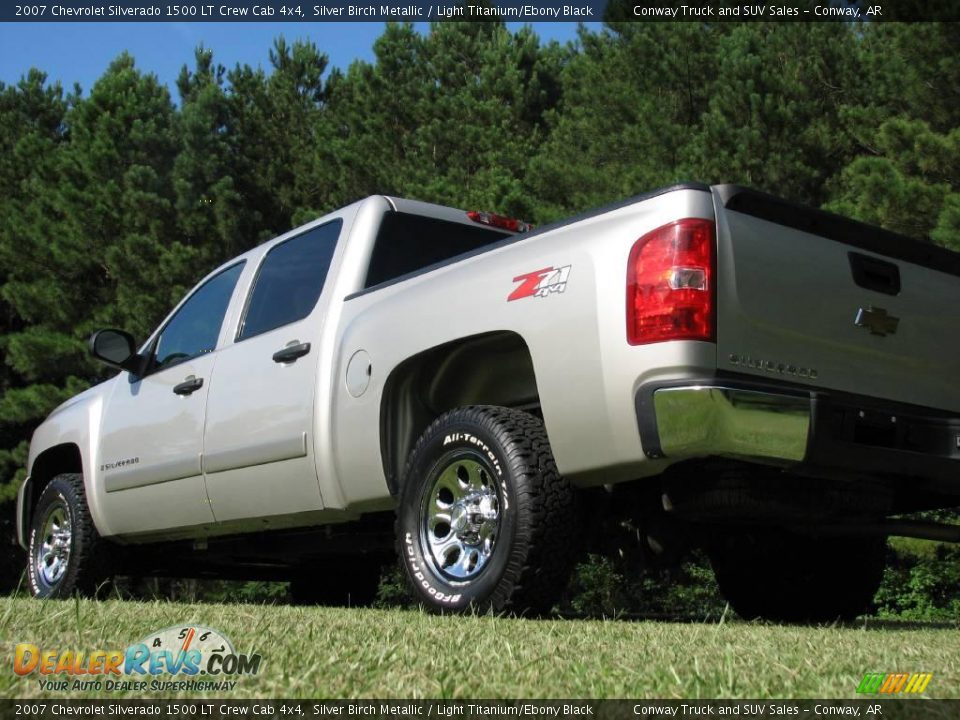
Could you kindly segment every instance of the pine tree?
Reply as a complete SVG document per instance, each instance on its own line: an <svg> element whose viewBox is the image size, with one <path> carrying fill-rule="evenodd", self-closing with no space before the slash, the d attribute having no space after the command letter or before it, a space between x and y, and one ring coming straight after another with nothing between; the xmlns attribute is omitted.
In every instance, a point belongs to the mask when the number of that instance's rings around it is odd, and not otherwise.
<svg viewBox="0 0 960 720"><path fill-rule="evenodd" d="M687 146L698 130L717 73L713 51L720 29L693 23L624 23L611 25L598 34L581 28L579 39L582 50L564 67L561 108L550 116L551 133L531 167L529 182L542 206L541 219L551 219L638 193L688 177L684 164Z"/></svg>
<svg viewBox="0 0 960 720"><path fill-rule="evenodd" d="M317 141L316 131L326 94L323 76L329 59L311 42L295 42L289 46L282 37L276 40L270 54L272 72L268 75L261 69L254 70L247 66L238 66L226 73L230 88L227 98L227 127L226 138L230 151L233 187L247 211L243 226L247 228L246 247L290 229L295 217L302 221L301 211L316 209L323 193L307 179L309 158Z"/></svg>
<svg viewBox="0 0 960 720"><path fill-rule="evenodd" d="M317 185L325 187L326 203L332 207L349 203L372 194L400 194L405 186L422 180L419 150L415 138L427 82L424 70L424 41L411 24L388 23L383 34L374 42L375 64L356 60L343 74L330 77L327 112L319 129L320 138L312 154L313 166L311 173Z"/></svg>
<svg viewBox="0 0 960 720"><path fill-rule="evenodd" d="M92 330L105 326L120 326L142 335L162 314L162 280L148 274L172 224L169 178L173 157L171 122L173 110L168 94L153 76L139 74L129 56L120 56L94 86L88 98L71 97L61 121L56 119L64 104L57 89L48 95L50 120L45 131L31 134L24 142L35 143L23 160L38 166L27 176L13 202L4 206L4 227L0 247L7 273L2 294L20 323L3 337L6 363L18 380L4 393L1 416L11 423L34 424L60 402L82 389L102 371L87 358L85 340Z"/></svg>
<svg viewBox="0 0 960 720"><path fill-rule="evenodd" d="M960 128L945 134L936 133L925 121L895 117L883 123L870 140L875 154L858 157L843 170L835 183L835 198L829 205L830 209L916 238L933 240L943 245L960 250L960 193L956 184L960 171Z"/></svg>
<svg viewBox="0 0 960 720"><path fill-rule="evenodd" d="M688 166L692 173L711 182L737 182L816 206L827 200L828 182L854 154L854 139L839 120L852 86L856 84L857 73L854 31L843 23L743 23L718 39L716 51L717 75Z"/></svg>
<svg viewBox="0 0 960 720"><path fill-rule="evenodd" d="M72 99L65 98L59 83L48 84L46 74L31 69L15 86L0 86L0 234L0 350L4 359L0 366L0 501L12 499L26 463L27 441L33 424L51 405L60 401L60 395L42 391L36 395L24 395L22 388L31 381L33 360L11 345L11 338L20 333L30 333L33 318L21 314L16 300L17 290L11 282L25 270L29 272L36 268L38 258L32 257L24 240L25 234L48 227L44 213L47 192L57 177L57 159L65 139L64 116ZM38 409L32 400L45 400Z"/></svg>
<svg viewBox="0 0 960 720"><path fill-rule="evenodd" d="M186 284L227 257L238 254L248 247L256 235L255 210L246 203L237 188L239 182L232 149L230 105L224 84L225 68L213 62L213 52L200 46L195 52L195 68L191 70L184 66L177 81L180 98L180 110L176 118L177 154L173 169L178 235L168 249L172 264L193 267L193 278L178 278L178 285Z"/></svg>
<svg viewBox="0 0 960 720"><path fill-rule="evenodd" d="M501 23L437 23L424 38L409 24L390 24L375 45L376 63L355 62L344 75L332 76L329 86L329 102L316 155L318 174L331 186L330 202L346 203L374 193L403 195L452 205L480 207L524 215L532 208L524 183L529 162L542 141L543 114L557 103L559 95L559 71L565 53L556 45L543 48L529 29L512 35Z"/></svg>
<svg viewBox="0 0 960 720"><path fill-rule="evenodd" d="M831 209L916 237L960 250L960 130L960 27L955 23L871 23L864 26L857 47L859 66L864 69L856 92L851 93L841 116L855 143L856 151L831 183Z"/></svg>

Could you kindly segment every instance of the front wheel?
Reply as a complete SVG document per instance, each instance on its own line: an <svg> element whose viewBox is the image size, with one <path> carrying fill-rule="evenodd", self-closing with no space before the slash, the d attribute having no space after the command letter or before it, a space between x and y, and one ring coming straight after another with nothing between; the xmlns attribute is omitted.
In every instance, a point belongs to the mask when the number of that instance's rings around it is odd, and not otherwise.
<svg viewBox="0 0 960 720"><path fill-rule="evenodd" d="M44 489L33 512L29 535L28 556L28 579L32 595L41 598L65 598L76 592L91 596L107 577L104 549L87 508L82 475L71 473L56 476Z"/></svg>
<svg viewBox="0 0 960 720"><path fill-rule="evenodd" d="M564 587L575 558L578 538L574 488L558 473L542 421L527 413L502 407L478 406L453 410L441 416L423 433L412 453L405 469L397 519L398 551L415 596L431 609L443 610L546 611Z"/></svg>

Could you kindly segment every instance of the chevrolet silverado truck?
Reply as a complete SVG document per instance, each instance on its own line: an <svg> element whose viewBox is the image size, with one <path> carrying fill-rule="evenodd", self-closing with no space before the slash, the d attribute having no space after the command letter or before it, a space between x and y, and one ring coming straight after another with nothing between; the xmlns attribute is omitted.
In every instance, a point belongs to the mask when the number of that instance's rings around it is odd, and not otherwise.
<svg viewBox="0 0 960 720"><path fill-rule="evenodd" d="M206 275L142 345L121 330L100 330L89 341L93 356L121 372L56 408L31 438L28 473L17 502L19 539L28 552L29 587L39 598L93 591L113 573L285 579L296 599L360 604L373 598L385 559L396 553L418 601L432 610L547 611L560 593L581 548L621 530L653 555L687 542L706 549L723 595L741 615L806 621L850 617L866 609L881 579L887 535L960 541L957 527L902 517L916 511L960 505L960 254L741 187L683 184L638 196L537 230L504 216L382 196L371 196L252 249Z"/></svg>

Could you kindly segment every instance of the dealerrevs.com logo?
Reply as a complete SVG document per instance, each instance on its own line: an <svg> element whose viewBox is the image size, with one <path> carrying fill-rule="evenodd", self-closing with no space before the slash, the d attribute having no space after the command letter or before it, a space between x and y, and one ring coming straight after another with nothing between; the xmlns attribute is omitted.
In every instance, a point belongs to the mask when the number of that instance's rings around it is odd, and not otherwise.
<svg viewBox="0 0 960 720"><path fill-rule="evenodd" d="M12 668L19 677L37 676L41 690L52 691L160 692L183 691L230 691L236 686L238 677L258 674L262 663L261 655L237 653L229 639L217 630L197 625L173 626L151 634L123 650L65 650L54 648L43 648L31 643L16 644Z"/></svg>

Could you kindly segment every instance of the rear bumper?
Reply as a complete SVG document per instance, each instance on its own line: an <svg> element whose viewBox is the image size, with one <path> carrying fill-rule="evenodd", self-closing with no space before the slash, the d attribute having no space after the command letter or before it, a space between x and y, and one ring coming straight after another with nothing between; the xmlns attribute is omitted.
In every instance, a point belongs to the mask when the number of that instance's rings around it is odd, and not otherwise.
<svg viewBox="0 0 960 720"><path fill-rule="evenodd" d="M637 412L643 450L648 457L677 460L717 456L848 472L943 480L960 492L960 416L942 411L789 384L762 383L739 377L716 377L698 381L686 381L641 387L637 397Z"/></svg>
<svg viewBox="0 0 960 720"><path fill-rule="evenodd" d="M799 462L805 458L811 421L811 402L809 398L717 385L662 388L654 391L653 398L661 451L667 457L700 457L714 455L729 455Z"/></svg>

